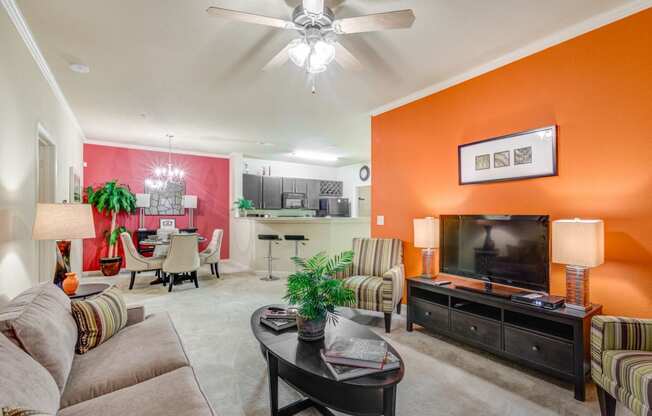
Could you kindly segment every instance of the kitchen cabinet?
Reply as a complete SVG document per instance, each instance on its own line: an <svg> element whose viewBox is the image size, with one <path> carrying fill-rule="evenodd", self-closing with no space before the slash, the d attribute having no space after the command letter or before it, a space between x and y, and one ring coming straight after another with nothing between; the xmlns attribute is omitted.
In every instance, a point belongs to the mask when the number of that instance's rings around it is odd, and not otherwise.
<svg viewBox="0 0 652 416"><path fill-rule="evenodd" d="M319 210L320 186L321 181L317 180L309 179L307 182L307 208L310 209Z"/></svg>
<svg viewBox="0 0 652 416"><path fill-rule="evenodd" d="M294 178L289 178L283 177L282 180L282 192L285 193L293 193L297 191L295 191L296 179Z"/></svg>
<svg viewBox="0 0 652 416"><path fill-rule="evenodd" d="M303 193L301 194L307 195L308 184L308 180L306 179L300 179L298 177L295 181L294 192L299 193Z"/></svg>
<svg viewBox="0 0 652 416"><path fill-rule="evenodd" d="M262 209L282 209L282 178L278 177L262 176Z"/></svg>
<svg viewBox="0 0 652 416"><path fill-rule="evenodd" d="M258 175L248 174L243 174L243 195L244 199L252 200L254 208L258 209L262 208L262 177Z"/></svg>

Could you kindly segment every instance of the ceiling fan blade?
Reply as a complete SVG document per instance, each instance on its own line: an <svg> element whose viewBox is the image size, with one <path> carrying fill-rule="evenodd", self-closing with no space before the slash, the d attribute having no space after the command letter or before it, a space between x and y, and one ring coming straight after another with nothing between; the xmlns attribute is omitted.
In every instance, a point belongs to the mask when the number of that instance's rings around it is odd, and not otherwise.
<svg viewBox="0 0 652 416"><path fill-rule="evenodd" d="M333 28L337 34L346 34L366 32L392 29L407 28L411 27L415 19L414 13L411 9L403 10L341 19L337 20L333 23Z"/></svg>
<svg viewBox="0 0 652 416"><path fill-rule="evenodd" d="M323 13L324 9L324 0L303 0L303 8L307 13L316 15L320 15Z"/></svg>
<svg viewBox="0 0 652 416"><path fill-rule="evenodd" d="M263 71L267 71L275 69L281 66L286 63L289 59L289 54L290 42L285 47L270 60L262 69Z"/></svg>
<svg viewBox="0 0 652 416"><path fill-rule="evenodd" d="M336 62L344 68L350 70L359 71L363 69L362 65L358 59L342 45L338 42L334 42L335 52L335 58Z"/></svg>
<svg viewBox="0 0 652 416"><path fill-rule="evenodd" d="M244 22L268 26L285 29L297 29L296 25L293 22L281 19L265 16L237 11L216 7L210 7L206 10L209 15L227 18Z"/></svg>

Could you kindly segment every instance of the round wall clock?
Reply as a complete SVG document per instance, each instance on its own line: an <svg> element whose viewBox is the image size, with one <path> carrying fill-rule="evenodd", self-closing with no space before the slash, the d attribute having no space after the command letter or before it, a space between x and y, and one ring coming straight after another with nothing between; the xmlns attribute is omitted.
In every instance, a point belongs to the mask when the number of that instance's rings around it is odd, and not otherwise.
<svg viewBox="0 0 652 416"><path fill-rule="evenodd" d="M360 180L365 181L366 181L369 179L370 175L370 170L369 166L365 165L361 167L359 171L359 176Z"/></svg>

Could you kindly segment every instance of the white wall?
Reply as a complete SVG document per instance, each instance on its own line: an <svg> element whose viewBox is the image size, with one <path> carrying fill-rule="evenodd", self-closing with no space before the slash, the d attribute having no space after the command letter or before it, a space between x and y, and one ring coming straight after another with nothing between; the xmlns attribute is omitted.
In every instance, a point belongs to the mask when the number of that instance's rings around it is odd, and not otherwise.
<svg viewBox="0 0 652 416"><path fill-rule="evenodd" d="M56 202L68 199L68 171L70 166L77 166L81 175L82 169L82 135L71 115L55 96L4 8L0 7L0 110L0 304L27 288L39 282L36 243L31 240L31 232L35 209L37 186L37 125L41 122L56 146L57 161ZM73 269L79 273L81 258L81 241L74 241L71 255ZM50 280L52 276L43 276L43 280Z"/></svg>
<svg viewBox="0 0 652 416"><path fill-rule="evenodd" d="M271 166L271 176L279 176L312 179L338 180L338 168L334 167L314 165L279 161L246 158L242 161L247 165L248 172L244 173L257 174L261 174L263 167L267 168Z"/></svg>
<svg viewBox="0 0 652 416"><path fill-rule="evenodd" d="M337 168L337 180L343 181L343 197L349 198L351 205L351 214L354 218L358 216L358 202L356 196L356 188L360 186L370 186L372 183L372 174L370 174L369 179L363 182L359 177L359 171L362 166L366 165L370 167L370 171L372 171L371 166L371 162L364 162L356 164L350 165Z"/></svg>

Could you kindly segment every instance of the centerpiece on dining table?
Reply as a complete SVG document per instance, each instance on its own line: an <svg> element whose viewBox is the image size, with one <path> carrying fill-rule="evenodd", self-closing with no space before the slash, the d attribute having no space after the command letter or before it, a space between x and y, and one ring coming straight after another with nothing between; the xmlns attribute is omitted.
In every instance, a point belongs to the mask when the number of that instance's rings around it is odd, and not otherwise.
<svg viewBox="0 0 652 416"><path fill-rule="evenodd" d="M287 292L284 298L291 305L297 308L297 323L299 340L314 341L324 338L326 324L329 320L336 325L338 316L335 306L350 306L355 304L355 292L344 286L343 281L336 277L337 273L345 270L353 261L353 251L345 251L341 255L331 257L322 252L306 259L295 257L291 258L299 270L288 277Z"/></svg>

